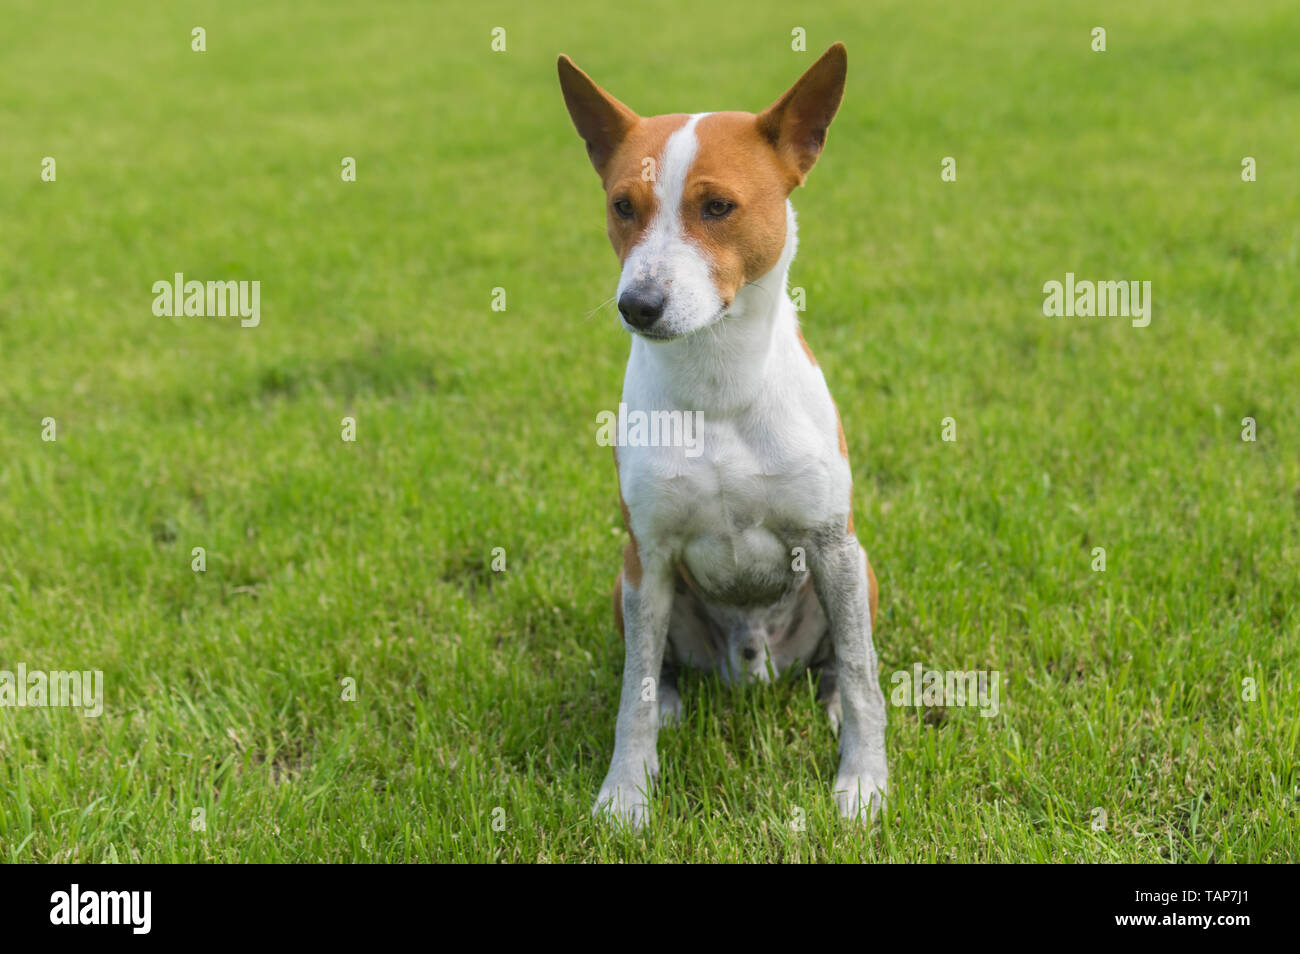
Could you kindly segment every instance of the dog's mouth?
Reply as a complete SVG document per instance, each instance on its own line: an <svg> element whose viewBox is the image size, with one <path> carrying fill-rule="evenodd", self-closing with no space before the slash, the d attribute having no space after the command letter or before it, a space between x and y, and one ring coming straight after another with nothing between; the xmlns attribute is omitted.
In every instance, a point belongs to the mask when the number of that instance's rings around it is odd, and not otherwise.
<svg viewBox="0 0 1300 954"><path fill-rule="evenodd" d="M732 302L728 301L713 315L705 322L686 331L671 333L658 332L652 329L636 329L624 323L624 328L634 335L652 342L663 343L685 339L714 326L720 321L727 318Z"/></svg>
<svg viewBox="0 0 1300 954"><path fill-rule="evenodd" d="M628 330L633 334L648 340L658 342L665 342L677 340L690 336L697 329L675 334L667 334L657 333L649 330L629 329Z"/></svg>

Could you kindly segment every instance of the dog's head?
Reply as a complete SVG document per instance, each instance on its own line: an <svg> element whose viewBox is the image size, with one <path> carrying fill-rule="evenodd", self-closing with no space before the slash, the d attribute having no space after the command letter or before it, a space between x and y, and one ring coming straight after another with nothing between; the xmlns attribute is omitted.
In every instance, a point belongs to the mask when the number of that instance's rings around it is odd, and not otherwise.
<svg viewBox="0 0 1300 954"><path fill-rule="evenodd" d="M653 340L675 339L710 325L728 313L743 286L769 273L780 260L787 238L787 197L813 167L825 144L828 128L841 102L846 76L846 50L839 42L828 49L773 106L758 114L735 112L641 117L598 86L566 56L559 57L559 77L566 105L606 191L607 231L622 266L616 297L623 324L631 331Z"/></svg>

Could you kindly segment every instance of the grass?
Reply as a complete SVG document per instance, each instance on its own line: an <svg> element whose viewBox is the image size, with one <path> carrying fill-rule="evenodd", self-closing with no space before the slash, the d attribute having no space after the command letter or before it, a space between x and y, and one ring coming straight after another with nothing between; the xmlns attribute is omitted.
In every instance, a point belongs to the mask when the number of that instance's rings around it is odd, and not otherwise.
<svg viewBox="0 0 1300 954"><path fill-rule="evenodd" d="M0 709L0 858L12 861L1295 861L1300 859L1300 401L1300 59L1300 23L1291 0L969 5L838 0L806 13L778 3L666 3L650 18L621 5L346 3L55 4L15 0L0 45L0 546L0 669L103 669L107 688L102 718L63 709ZM765 106L832 40L849 45L850 85L823 159L794 199L803 228L791 282L808 290L805 328L841 408L854 466L857 525L880 579L882 676L913 667L999 670L1002 710L891 708L889 813L868 830L833 817L834 741L806 680L739 692L688 678L685 725L660 737L663 777L651 830L638 836L593 825L588 812L610 757L622 654L607 602L623 541L610 453L594 441L596 412L616 406L628 341L606 308L617 265L604 239L600 189L562 107L553 64L563 51L641 113ZM1153 282L1153 323L1043 317L1041 286L1066 274ZM178 271L199 279L261 280L262 324L153 316L151 284ZM789 50L793 27L806 28L809 53ZM207 28L207 52L190 51L191 27ZM942 157L958 159L958 181L940 181ZM357 158L357 182L340 180L341 157ZM41 157L56 157L57 181L40 181ZM1257 158L1258 182L1241 181L1242 157ZM1095 25L1108 28L1107 52L1089 49ZM207 572L191 571L192 547L206 548ZM507 52L490 51L495 26L507 28ZM357 441L340 440L342 417L356 418ZM57 442L40 440L44 417L56 418ZM1242 441L1242 418L1257 420L1258 440Z"/></svg>

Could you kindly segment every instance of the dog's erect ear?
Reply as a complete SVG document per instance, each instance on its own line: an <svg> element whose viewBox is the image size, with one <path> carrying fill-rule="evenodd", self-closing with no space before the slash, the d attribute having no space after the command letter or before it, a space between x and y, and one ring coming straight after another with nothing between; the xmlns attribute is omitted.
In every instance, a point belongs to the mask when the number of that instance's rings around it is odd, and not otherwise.
<svg viewBox="0 0 1300 954"><path fill-rule="evenodd" d="M567 109L579 134L586 144L589 157L597 172L603 176L609 159L638 119L636 113L602 89L566 56L562 54L557 61L559 79Z"/></svg>
<svg viewBox="0 0 1300 954"><path fill-rule="evenodd" d="M825 144L828 128L840 105L846 81L847 59L845 46L837 41L775 103L757 116L760 132L774 147L782 159L797 175L797 184L802 184L806 175L816 162Z"/></svg>

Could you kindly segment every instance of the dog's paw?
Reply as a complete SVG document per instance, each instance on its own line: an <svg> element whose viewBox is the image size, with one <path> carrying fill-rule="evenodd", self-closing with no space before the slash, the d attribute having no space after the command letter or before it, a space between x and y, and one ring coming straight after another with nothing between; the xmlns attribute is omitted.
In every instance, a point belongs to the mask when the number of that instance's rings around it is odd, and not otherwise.
<svg viewBox="0 0 1300 954"><path fill-rule="evenodd" d="M842 706L840 694L838 688L824 703L826 712L833 735L838 737L842 719Z"/></svg>
<svg viewBox="0 0 1300 954"><path fill-rule="evenodd" d="M661 686L659 693L659 720L662 727L676 728L681 724L683 710L681 697L677 689L672 686Z"/></svg>
<svg viewBox="0 0 1300 954"><path fill-rule="evenodd" d="M593 818L606 820L635 829L642 829L649 822L649 800L644 790L645 782L636 784L625 781L620 782L607 778L599 793L592 811Z"/></svg>
<svg viewBox="0 0 1300 954"><path fill-rule="evenodd" d="M867 823L873 820L884 803L887 785L886 773L882 770L876 772L841 772L837 777L833 790L839 812L842 817L863 823Z"/></svg>

